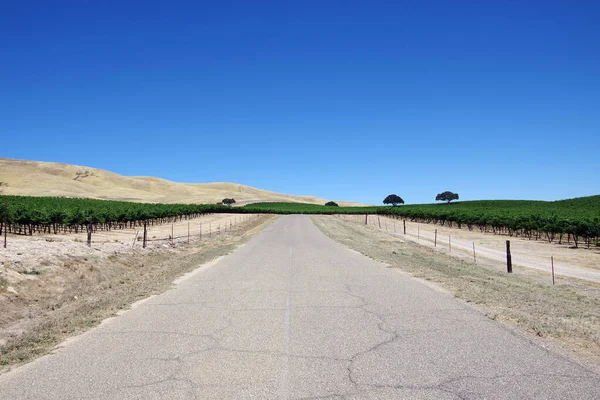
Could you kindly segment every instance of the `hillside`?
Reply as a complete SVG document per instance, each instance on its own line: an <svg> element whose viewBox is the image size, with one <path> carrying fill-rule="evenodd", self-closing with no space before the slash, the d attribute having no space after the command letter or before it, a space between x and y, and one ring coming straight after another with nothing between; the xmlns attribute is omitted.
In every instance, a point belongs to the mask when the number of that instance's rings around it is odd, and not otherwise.
<svg viewBox="0 0 600 400"><path fill-rule="evenodd" d="M168 203L214 203L226 198L234 198L239 205L255 202L300 202L314 204L324 204L327 200L312 196L297 196L272 192L234 183L199 183L195 184L179 183L153 177L130 177L95 168L58 163L30 161L0 158L0 194L11 195L73 197L78 197L126 201ZM353 203L339 202L348 205Z"/></svg>

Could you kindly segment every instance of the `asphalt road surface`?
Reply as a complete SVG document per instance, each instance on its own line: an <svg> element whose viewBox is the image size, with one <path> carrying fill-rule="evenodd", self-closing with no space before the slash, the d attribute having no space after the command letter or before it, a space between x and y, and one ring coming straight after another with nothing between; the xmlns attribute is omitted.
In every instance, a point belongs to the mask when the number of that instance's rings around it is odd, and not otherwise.
<svg viewBox="0 0 600 400"><path fill-rule="evenodd" d="M210 267L202 268L178 284L176 288L139 304L130 311L70 341L53 354L0 376L0 399L270 399L328 398L333 399L600 399L600 376L535 344L444 293L349 250L322 235L307 216L284 216L239 250Z"/></svg>

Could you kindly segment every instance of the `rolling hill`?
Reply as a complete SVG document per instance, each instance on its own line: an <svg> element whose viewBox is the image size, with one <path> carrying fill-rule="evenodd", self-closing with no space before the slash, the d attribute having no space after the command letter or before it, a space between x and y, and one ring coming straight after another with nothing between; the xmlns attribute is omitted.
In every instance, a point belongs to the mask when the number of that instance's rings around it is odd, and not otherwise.
<svg viewBox="0 0 600 400"><path fill-rule="evenodd" d="M234 198L239 205L257 202L298 202L314 204L323 204L328 200L312 196L297 196L263 190L240 184L223 182L213 183L198 183L194 184L174 182L154 177L130 177L95 168L50 162L42 162L0 158L0 194L11 195L37 196L75 197L127 201L165 203L216 203L225 198ZM357 204L341 201L339 205L355 205Z"/></svg>

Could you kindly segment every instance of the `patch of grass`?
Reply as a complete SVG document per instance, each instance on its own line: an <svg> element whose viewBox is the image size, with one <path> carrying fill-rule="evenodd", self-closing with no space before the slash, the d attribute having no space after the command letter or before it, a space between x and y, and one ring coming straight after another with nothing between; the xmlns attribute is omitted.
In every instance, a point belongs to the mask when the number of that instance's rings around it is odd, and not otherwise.
<svg viewBox="0 0 600 400"><path fill-rule="evenodd" d="M6 279L0 277L0 287L6 287L10 284L9 283Z"/></svg>
<svg viewBox="0 0 600 400"><path fill-rule="evenodd" d="M26 270L21 272L21 274L34 275L39 275L43 274L43 271L33 269L35 270Z"/></svg>

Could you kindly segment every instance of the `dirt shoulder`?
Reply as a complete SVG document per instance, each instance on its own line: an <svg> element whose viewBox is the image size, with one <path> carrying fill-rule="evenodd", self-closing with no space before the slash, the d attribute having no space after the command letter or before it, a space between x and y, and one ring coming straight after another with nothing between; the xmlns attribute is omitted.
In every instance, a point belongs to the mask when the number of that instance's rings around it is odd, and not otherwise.
<svg viewBox="0 0 600 400"><path fill-rule="evenodd" d="M172 246L167 239L144 249L138 244L132 247L132 233L115 232L115 238L94 244L91 248L80 242L74 242L72 238L52 236L49 243L46 238L32 237L12 238L9 249L0 254L0 334L0 373L49 352L65 338L78 334L98 324L103 320L130 306L134 302L169 289L175 279L209 261L232 251L272 222L276 216L249 216L243 220L237 220L237 224L221 221L213 221L215 217L207 216L212 223L221 224L221 229L210 235L198 236L176 242ZM127 241L121 241L119 235L127 235Z"/></svg>
<svg viewBox="0 0 600 400"><path fill-rule="evenodd" d="M600 284L564 277L553 287L546 274L526 267L514 267L514 274L508 274L494 266L480 262L476 264L388 234L378 228L330 216L316 216L312 220L326 235L348 247L410 275L426 280L453 293L456 297L474 305L490 318L523 330L533 339L541 342L542 346L550 346L556 351L586 364L600 372Z"/></svg>
<svg viewBox="0 0 600 400"><path fill-rule="evenodd" d="M485 258L486 263L495 265L500 269L504 269L506 264L506 239L511 241L512 264L548 272L551 272L551 257L553 257L555 270L558 280L563 276L593 281L600 284L600 247L593 246L588 248L580 244L580 248L573 248L574 243L565 237L560 245L556 239L553 243L543 240L538 240L492 233L483 233L476 229L471 231L466 228L459 229L456 224L452 227L410 221L406 220L406 234L403 230L403 221L382 216L372 215L368 217L368 224L390 234L433 248L441 252L452 253L452 255L467 260L473 260L473 248L475 248L477 260ZM365 216L352 216L346 215L339 218L364 224Z"/></svg>

